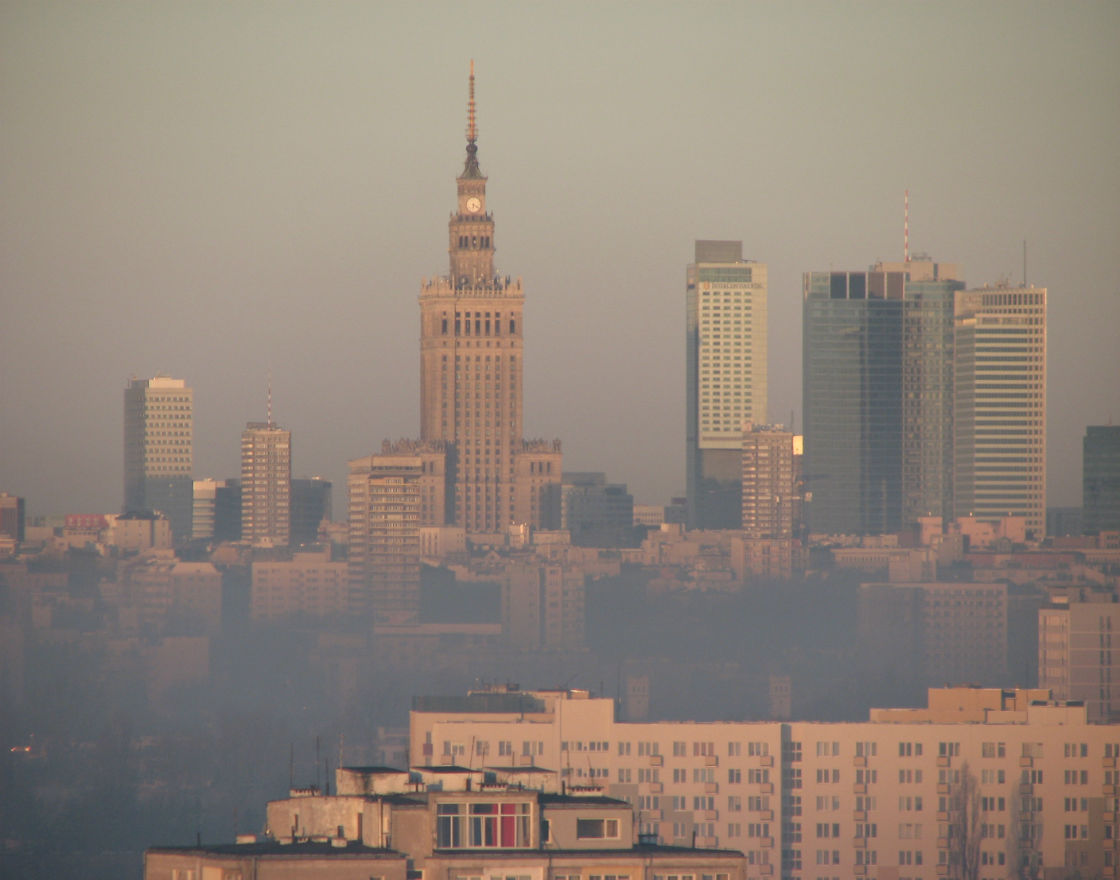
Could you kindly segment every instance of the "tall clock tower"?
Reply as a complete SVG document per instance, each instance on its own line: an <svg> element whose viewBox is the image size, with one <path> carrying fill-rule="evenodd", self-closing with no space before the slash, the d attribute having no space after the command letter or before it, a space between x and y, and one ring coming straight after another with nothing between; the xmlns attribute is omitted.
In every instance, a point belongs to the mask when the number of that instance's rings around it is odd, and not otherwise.
<svg viewBox="0 0 1120 880"><path fill-rule="evenodd" d="M449 275L423 281L420 294L421 328L421 440L445 443L449 453L448 472L455 485L454 522L471 534L502 535L513 522L536 524L532 506L527 509L518 485L519 456L526 448L522 436L522 316L524 297L520 280L498 275L494 267L494 222L486 201L486 178L478 166L473 61L469 84L466 162L457 180L457 205L449 220ZM560 478L558 460L555 478Z"/></svg>

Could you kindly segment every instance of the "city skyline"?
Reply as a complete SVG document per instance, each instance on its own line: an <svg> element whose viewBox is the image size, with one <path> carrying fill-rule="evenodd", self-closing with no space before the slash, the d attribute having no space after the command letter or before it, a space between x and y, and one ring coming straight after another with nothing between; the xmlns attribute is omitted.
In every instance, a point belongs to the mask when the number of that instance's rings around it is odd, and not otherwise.
<svg viewBox="0 0 1120 880"><path fill-rule="evenodd" d="M1109 5L944 7L689 7L524 9L482 3L476 21L435 24L409 8L157 6L141 17L134 8L14 4L3 9L2 128L4 309L3 382L0 487L27 498L29 514L117 510L121 499L120 393L129 376L180 376L195 392L195 478L238 474L238 436L272 369L278 409L299 441L293 470L345 484L346 461L376 450L381 438L412 435L419 420L415 282L441 264L439 216L461 147L462 78L470 56L477 58L490 190L503 222L498 264L516 268L532 292L525 377L526 422L540 437L563 436L568 468L605 471L642 501L663 503L685 490L680 271L698 238L742 239L744 257L769 265L770 421L800 425L800 274L817 268L852 269L902 256L902 191L911 190L911 248L957 264L969 288L1022 277L1026 239L1028 282L1049 288L1049 504L1080 503L1080 444L1086 426L1119 417L1120 306L1109 259L1120 235L1117 90L1120 68L1110 53L1120 14ZM693 65L681 45L703 37L720 66ZM424 65L405 64L411 37L431 46ZM742 56L720 55L748 35L766 36Z"/></svg>

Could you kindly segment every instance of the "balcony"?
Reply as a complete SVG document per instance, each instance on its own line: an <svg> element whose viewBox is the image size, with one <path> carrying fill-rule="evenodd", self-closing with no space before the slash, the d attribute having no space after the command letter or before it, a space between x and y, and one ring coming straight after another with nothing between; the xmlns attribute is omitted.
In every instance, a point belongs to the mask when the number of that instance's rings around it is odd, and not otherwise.
<svg viewBox="0 0 1120 880"><path fill-rule="evenodd" d="M766 821L772 821L774 817L774 814L772 810L763 810L758 812L759 820Z"/></svg>
<svg viewBox="0 0 1120 880"><path fill-rule="evenodd" d="M659 794L663 792L663 784L659 782L652 782L648 784L648 789L651 794Z"/></svg>
<svg viewBox="0 0 1120 880"><path fill-rule="evenodd" d="M937 845L939 849L948 849L949 845L949 839L943 837L937 839Z"/></svg>
<svg viewBox="0 0 1120 880"><path fill-rule="evenodd" d="M640 817L642 821L662 821L662 809L649 809L647 810L639 810Z"/></svg>
<svg viewBox="0 0 1120 880"><path fill-rule="evenodd" d="M664 761L663 756L659 755L650 755L649 758L649 766L656 767L660 767L664 765Z"/></svg>
<svg viewBox="0 0 1120 880"><path fill-rule="evenodd" d="M853 820L857 822L867 821L867 811L854 811L853 816Z"/></svg>
<svg viewBox="0 0 1120 880"><path fill-rule="evenodd" d="M1103 814L1103 820L1104 824L1109 825L1114 824L1116 821L1117 814L1113 812L1107 812Z"/></svg>
<svg viewBox="0 0 1120 880"><path fill-rule="evenodd" d="M1112 769L1116 768L1117 762L1117 758L1108 757L1104 757L1102 761L1101 765L1103 769Z"/></svg>
<svg viewBox="0 0 1120 880"><path fill-rule="evenodd" d="M940 864L936 866L936 872L937 876L947 876L949 872L949 866L946 864Z"/></svg>
<svg viewBox="0 0 1120 880"><path fill-rule="evenodd" d="M759 846L764 849L773 848L774 844L774 839L771 837L759 838Z"/></svg>
<svg viewBox="0 0 1120 880"><path fill-rule="evenodd" d="M706 810L704 813L704 819L707 821L711 821L718 820L719 816L719 810Z"/></svg>
<svg viewBox="0 0 1120 880"><path fill-rule="evenodd" d="M936 820L940 822L948 822L950 817L948 811L940 811L936 813Z"/></svg>
<svg viewBox="0 0 1120 880"><path fill-rule="evenodd" d="M852 867L853 874L856 876L866 876L867 867L863 865L856 865Z"/></svg>
<svg viewBox="0 0 1120 880"><path fill-rule="evenodd" d="M1102 792L1104 796L1109 796L1113 797L1118 795L1118 786L1114 785L1103 785L1102 788Z"/></svg>
<svg viewBox="0 0 1120 880"><path fill-rule="evenodd" d="M866 794L867 790L867 785L864 783L855 783L853 786L853 792L856 794Z"/></svg>
<svg viewBox="0 0 1120 880"><path fill-rule="evenodd" d="M940 768L945 767L949 767L951 761L950 757L946 756L939 756L937 759L937 766Z"/></svg>
<svg viewBox="0 0 1120 880"><path fill-rule="evenodd" d="M940 795L948 795L950 792L950 788L949 784L945 783L939 783L937 786L937 793Z"/></svg>
<svg viewBox="0 0 1120 880"><path fill-rule="evenodd" d="M773 873L773 866L769 864L758 866L758 874L765 876L771 876Z"/></svg>
<svg viewBox="0 0 1120 880"><path fill-rule="evenodd" d="M1033 787L1031 783L1021 783L1019 787L1020 795L1025 796L1030 796L1033 792ZM1109 792L1106 791L1106 796ZM1107 785L1105 788L1108 789Z"/></svg>
<svg viewBox="0 0 1120 880"><path fill-rule="evenodd" d="M719 789L719 783L715 782L709 782L705 783L704 790L706 794L713 794L718 793Z"/></svg>
<svg viewBox="0 0 1120 880"><path fill-rule="evenodd" d="M772 755L764 755L760 757L759 766L764 767L774 767L774 759Z"/></svg>
<svg viewBox="0 0 1120 880"><path fill-rule="evenodd" d="M758 784L758 791L762 794L772 794L774 790L773 783L767 782Z"/></svg>
<svg viewBox="0 0 1120 880"><path fill-rule="evenodd" d="M714 767L719 765L719 757L715 755L706 755L704 761L704 765Z"/></svg>
<svg viewBox="0 0 1120 880"><path fill-rule="evenodd" d="M867 845L866 838L858 837L853 840L853 847L858 850L859 849L866 849Z"/></svg>
<svg viewBox="0 0 1120 880"><path fill-rule="evenodd" d="M1033 758L1029 756L1021 756L1019 760L1019 766L1024 768L1028 768L1033 767Z"/></svg>
<svg viewBox="0 0 1120 880"><path fill-rule="evenodd" d="M863 768L867 767L867 758L864 756L856 756L853 762L853 766L859 768Z"/></svg>

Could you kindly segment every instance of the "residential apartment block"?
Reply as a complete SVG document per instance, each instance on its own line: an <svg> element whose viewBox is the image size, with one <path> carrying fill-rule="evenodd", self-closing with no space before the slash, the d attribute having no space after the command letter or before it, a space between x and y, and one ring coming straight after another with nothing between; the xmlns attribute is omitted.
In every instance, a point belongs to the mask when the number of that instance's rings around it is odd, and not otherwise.
<svg viewBox="0 0 1120 880"><path fill-rule="evenodd" d="M1050 689L1058 698L1085 702L1090 721L1120 722L1120 605L1115 591L1095 591L1087 588L1057 589L1051 590L1050 600L1038 611L1038 661L1039 685ZM1114 633L1118 636L1116 646L1111 642Z"/></svg>
<svg viewBox="0 0 1120 880"><path fill-rule="evenodd" d="M744 880L743 856L735 851L668 847L636 840L632 810L626 802L592 793L540 790L533 784L546 774L528 772L497 757L493 768L417 767L411 771L380 767L340 768L336 773L336 794L323 794L317 788L292 789L288 797L267 804L268 836L246 835L233 845L150 848L145 855L145 880L228 880L253 877L257 880L345 880L442 878L456 880Z"/></svg>
<svg viewBox="0 0 1120 880"><path fill-rule="evenodd" d="M966 687L930 690L927 709L875 709L867 722L674 722L624 723L616 720L614 700L592 697L585 691L520 691L510 686L453 698L416 698L411 715L410 744L412 762L460 764L495 760L557 771L568 786L593 785L633 806L640 833L670 844L742 849L748 878L928 878L969 876L1004 880L1019 863L1042 865L1048 876L1073 868L1089 876L1115 877L1119 851L1120 727L1090 723L1083 705L1049 700L1047 692Z"/></svg>
<svg viewBox="0 0 1120 880"><path fill-rule="evenodd" d="M747 537L756 538L789 539L793 537L794 510L794 435L779 427L757 426L749 423L744 430L742 440L742 529Z"/></svg>
<svg viewBox="0 0 1120 880"><path fill-rule="evenodd" d="M289 545L291 536L291 432L269 422L249 422L241 437L241 490L242 540L256 545L285 547Z"/></svg>

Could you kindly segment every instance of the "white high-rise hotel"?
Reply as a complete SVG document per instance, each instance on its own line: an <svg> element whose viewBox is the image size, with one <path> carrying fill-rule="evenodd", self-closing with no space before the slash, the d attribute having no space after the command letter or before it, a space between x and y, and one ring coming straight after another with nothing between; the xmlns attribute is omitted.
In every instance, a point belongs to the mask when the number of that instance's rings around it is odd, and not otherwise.
<svg viewBox="0 0 1120 880"><path fill-rule="evenodd" d="M767 417L767 264L743 259L741 241L696 241L694 262L688 266L686 280L686 469L689 526L696 528L736 528L740 527L743 429L745 423L765 424Z"/></svg>

